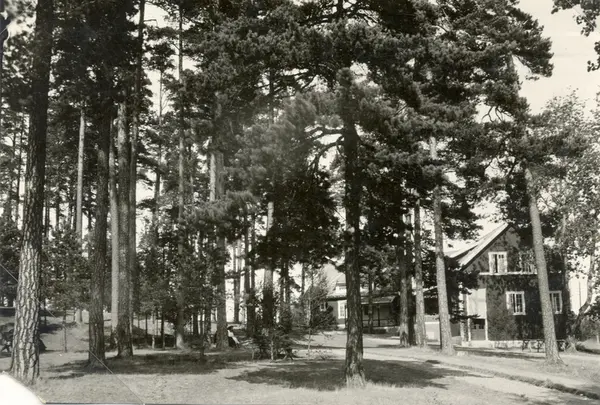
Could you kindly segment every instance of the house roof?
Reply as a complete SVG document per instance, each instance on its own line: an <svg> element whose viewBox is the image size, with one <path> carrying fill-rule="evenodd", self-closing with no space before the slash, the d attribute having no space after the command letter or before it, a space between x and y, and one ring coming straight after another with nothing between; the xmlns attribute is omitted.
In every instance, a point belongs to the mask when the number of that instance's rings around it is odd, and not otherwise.
<svg viewBox="0 0 600 405"><path fill-rule="evenodd" d="M465 248L451 252L446 253L446 256L456 259L461 267L466 267L486 249L501 235L511 226L508 224L502 224L481 238L473 244Z"/></svg>

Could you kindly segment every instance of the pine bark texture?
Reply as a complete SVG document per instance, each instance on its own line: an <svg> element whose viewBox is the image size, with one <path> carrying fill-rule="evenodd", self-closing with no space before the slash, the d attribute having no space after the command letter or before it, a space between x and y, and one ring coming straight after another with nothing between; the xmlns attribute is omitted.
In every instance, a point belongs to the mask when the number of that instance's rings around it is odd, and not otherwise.
<svg viewBox="0 0 600 405"><path fill-rule="evenodd" d="M80 123L79 134L78 153L77 168L76 213L76 232L80 242L82 239L82 220L83 212L82 214L83 194L83 175L84 155L85 133L85 110L82 105L80 112Z"/></svg>
<svg viewBox="0 0 600 405"><path fill-rule="evenodd" d="M130 184L129 147L126 118L127 115L125 101L119 104L118 135L118 162L119 166L118 175L119 185L118 189L119 203L118 225L119 231L119 278L118 309L117 340L117 349L119 357L129 357L133 356L132 334L131 333L132 322L130 318L130 242L129 238L130 226L129 192Z"/></svg>
<svg viewBox="0 0 600 405"><path fill-rule="evenodd" d="M130 220L129 224L130 228L129 238L130 248L131 283L130 288L130 302L129 309L131 322L133 322L135 310L135 301L137 289L138 270L137 266L136 239L137 192L136 194L137 180L137 167L138 145L140 122L140 114L142 99L143 54L144 32L145 0L140 0L139 5L139 20L138 27L136 69L135 73L134 90L134 99L132 117L131 153L130 162L130 188L129 192L130 208Z"/></svg>
<svg viewBox="0 0 600 405"><path fill-rule="evenodd" d="M408 321L409 323L408 294L408 266L405 248L406 242L402 237L397 248L397 256L399 276L399 312L398 333L400 345L402 347L406 347L410 345L409 338L409 328Z"/></svg>
<svg viewBox="0 0 600 405"><path fill-rule="evenodd" d="M184 168L185 150L184 112L182 88L179 93L178 130L179 145L178 150L178 227L179 234L178 249L178 284L176 293L177 309L176 332L176 347L179 349L186 349L184 334L185 332L185 296L183 284L183 262L185 239L184 227L183 222L185 207L185 172ZM183 7L180 3L179 10L179 20L178 37L179 47L178 56L179 84L183 88Z"/></svg>
<svg viewBox="0 0 600 405"><path fill-rule="evenodd" d="M17 379L25 383L33 383L39 375L39 315L43 224L47 125L49 97L49 84L53 41L52 36L54 21L54 0L39 0L36 7L36 22L34 32L34 49L31 68L31 85L32 93L30 109L31 113L28 140L28 152L25 179L26 184L22 236L14 329L14 341L11 362L11 373Z"/></svg>
<svg viewBox="0 0 600 405"><path fill-rule="evenodd" d="M271 263L271 255L268 253L268 259L269 263L267 263L264 270L263 291L263 322L264 328L268 329L269 333L271 333L274 326L275 310L274 290L273 267L273 263ZM269 237L269 231L273 224L274 206L274 202L269 200L267 207L267 221L266 228L267 240ZM270 243L267 249L270 251Z"/></svg>
<svg viewBox="0 0 600 405"><path fill-rule="evenodd" d="M221 350L227 347L228 340L227 337L227 327L226 292L225 265L220 263L216 269L217 273L216 281L217 285L216 293L217 323L217 338L216 342L217 348ZM217 201L222 198L224 192L223 173L224 169L223 152L214 149L211 153L211 186L210 201ZM221 251L225 251L225 238L220 230L217 228L217 248Z"/></svg>
<svg viewBox="0 0 600 405"><path fill-rule="evenodd" d="M240 294L240 287L241 277L240 279L241 268L238 267L238 255L240 255L240 248L237 240L233 245L233 278L234 286L234 323L238 324L240 321L240 303L241 299Z"/></svg>
<svg viewBox="0 0 600 405"><path fill-rule="evenodd" d="M250 245L250 229L247 229L244 235L244 287L246 302L246 333L248 338L254 335L255 324L254 317L255 312L254 309L254 304L253 300L254 294L251 283L251 272L253 271L250 265L249 257Z"/></svg>
<svg viewBox="0 0 600 405"><path fill-rule="evenodd" d="M550 295L548 276L545 256L541 226L541 222L537 202L538 198L535 183L534 175L529 167L525 167L525 175L531 225L532 226L533 248L536 262L538 282L542 315L544 334L546 362L552 364L562 364L559 354L555 330L554 317Z"/></svg>
<svg viewBox="0 0 600 405"><path fill-rule="evenodd" d="M443 241L442 214L442 198L440 185L439 184L434 187L433 194L434 230L435 244L436 273L439 315L441 348L442 352L447 355L454 355L455 351L452 339L449 310L444 258ZM432 160L437 160L437 144L435 138L430 138L430 152Z"/></svg>
<svg viewBox="0 0 600 405"><path fill-rule="evenodd" d="M119 217L118 198L115 148L113 131L111 126L109 143L109 185L111 237L111 327L113 332L116 332L118 321L119 289Z"/></svg>
<svg viewBox="0 0 600 405"><path fill-rule="evenodd" d="M344 202L346 218L346 226L345 261L344 265L347 290L347 337L345 374L347 387L364 387L366 382L363 359L362 304L361 306L359 257L360 243L360 210L361 184L358 169L358 155L359 137L354 124L349 117L345 117L343 133L344 133L343 148L345 159L344 175L345 179L345 189Z"/></svg>
<svg viewBox="0 0 600 405"><path fill-rule="evenodd" d="M104 324L103 312L104 304L104 293L105 275L107 264L107 232L109 205L109 161L111 130L111 111L110 104L105 106L98 141L97 183L95 221L91 279L90 286L89 325L89 342L88 365L93 368L102 368L105 361Z"/></svg>

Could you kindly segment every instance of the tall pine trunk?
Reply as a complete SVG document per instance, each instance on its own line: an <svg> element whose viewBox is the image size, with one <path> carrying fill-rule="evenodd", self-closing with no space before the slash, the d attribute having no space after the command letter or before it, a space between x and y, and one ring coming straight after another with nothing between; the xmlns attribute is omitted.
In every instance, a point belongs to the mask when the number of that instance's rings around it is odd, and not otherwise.
<svg viewBox="0 0 600 405"><path fill-rule="evenodd" d="M426 346L427 341L426 337L425 316L425 310L423 284L423 270L421 246L421 224L420 201L418 198L414 208L414 235L413 239L415 275L415 294L416 308L415 310L416 316L415 337L417 346L422 348Z"/></svg>
<svg viewBox="0 0 600 405"><path fill-rule="evenodd" d="M408 293L408 268L406 253L406 239L399 233L397 252L396 251L397 256L399 283L399 304L398 333L400 345L402 347L406 347L410 345L409 336L409 315L408 304L409 300Z"/></svg>
<svg viewBox="0 0 600 405"><path fill-rule="evenodd" d="M98 158L97 167L97 181L95 223L92 262L92 272L90 286L89 324L89 341L88 366L92 368L102 368L105 360L104 325L103 311L104 305L104 283L105 279L107 248L107 223L109 207L109 160L111 132L111 99L107 98L108 102L104 103L103 114L100 125L97 153ZM80 136L80 148L83 148L83 136ZM84 122L82 112L82 127ZM78 176L78 187L80 186Z"/></svg>
<svg viewBox="0 0 600 405"><path fill-rule="evenodd" d="M80 111L80 119L79 138L78 149L77 172L76 195L76 232L81 244L82 241L82 219L83 215L82 211L83 197L83 181L84 159L85 129L85 108L82 104ZM105 137L105 134L101 135Z"/></svg>
<svg viewBox="0 0 600 405"><path fill-rule="evenodd" d="M251 274L252 269L250 265L249 257L250 243L250 226L248 226L244 234L244 287L246 303L246 334L248 338L254 335L254 327L255 323L254 321L255 317L254 304L254 294L251 282ZM246 219L248 220L248 215L246 215ZM247 221L247 225L249 225L249 221Z"/></svg>
<svg viewBox="0 0 600 405"><path fill-rule="evenodd" d="M344 262L347 291L347 332L345 378L347 387L364 387L366 381L363 363L363 346L362 311L360 289L360 270L359 261L360 239L360 213L361 183L358 165L358 158L359 137L351 114L344 114L343 143L343 149L345 160L344 174L345 186L344 202L346 221ZM342 83L344 98L349 98L349 89L351 82L349 79L347 83ZM344 100L347 104L350 100Z"/></svg>
<svg viewBox="0 0 600 405"><path fill-rule="evenodd" d="M267 205L267 223L266 221L267 249L268 252L267 257L267 263L264 270L263 289L263 312L262 316L263 326L271 335L274 325L275 311L273 275L273 267L271 251L271 245L269 232L273 223L274 201L269 201Z"/></svg>
<svg viewBox="0 0 600 405"><path fill-rule="evenodd" d="M239 324L240 320L240 281L241 281L240 277L241 269L238 265L238 256L240 255L239 248L239 241L235 241L233 244L233 277L234 287L234 323Z"/></svg>
<svg viewBox="0 0 600 405"><path fill-rule="evenodd" d="M270 194L267 206L266 232L267 252L267 262L264 269L263 282L263 314L262 312L263 327L268 332L272 343L272 338L274 333L275 311L274 288L274 269L275 265L273 259L272 244L270 240L270 230L273 225L274 217L274 196ZM275 71L270 68L269 75L269 124L273 125L275 121L275 109L274 105L275 87L274 79ZM276 180L275 182L276 173L272 173L271 186L273 194L275 192Z"/></svg>
<svg viewBox="0 0 600 405"><path fill-rule="evenodd" d="M526 165L525 170L525 176L531 224L532 229L533 245L537 269L538 284L542 314L545 345L546 362L550 364L562 364L559 354L555 330L554 317L550 295L548 276L542 235L541 224L537 202L538 198L533 174L530 168Z"/></svg>
<svg viewBox="0 0 600 405"><path fill-rule="evenodd" d="M25 114L23 114L22 117L19 138L19 150L17 163L18 165L16 179L15 209L15 223L18 226L20 215L19 211L20 207L20 192L22 169L23 163L22 159L23 151L23 138L25 130Z"/></svg>
<svg viewBox="0 0 600 405"><path fill-rule="evenodd" d="M119 202L118 206L119 250L119 278L118 309L117 340L118 357L129 357L133 356L132 336L131 333L132 322L130 318L130 258L130 244L129 236L130 228L129 223L130 219L129 196L130 179L129 152L129 147L126 118L126 97L119 105L118 113L119 115L118 124L118 173L119 185L118 190Z"/></svg>
<svg viewBox="0 0 600 405"><path fill-rule="evenodd" d="M118 197L117 184L116 161L116 154L114 142L114 136L112 128L112 118L109 142L109 188L111 227L111 327L113 332L116 332L118 321L119 289L119 218Z"/></svg>
<svg viewBox="0 0 600 405"><path fill-rule="evenodd" d="M441 187L436 179L436 185L433 191L434 234L435 240L436 275L438 299L438 306L440 329L440 342L442 353L452 356L455 352L452 339L448 301L443 244L442 211L442 200ZM437 158L437 143L435 137L430 137L430 157L436 164Z"/></svg>
<svg viewBox="0 0 600 405"><path fill-rule="evenodd" d="M139 5L139 19L138 28L136 65L134 85L134 96L132 118L131 152L130 163L130 186L129 195L130 205L129 209L130 221L129 223L130 229L129 233L131 277L129 309L131 322L133 322L134 316L136 298L138 273L136 249L136 224L137 202L136 194L137 180L137 167L138 145L140 121L140 114L142 99L143 52L144 33L145 0L140 0Z"/></svg>
<svg viewBox="0 0 600 405"><path fill-rule="evenodd" d="M36 8L36 22L34 32L34 52L32 52L31 81L32 98L30 108L31 112L28 145L27 165L25 179L26 185L19 270L14 328L14 342L11 361L11 372L14 377L25 383L33 383L39 375L39 317L43 224L47 126L52 48L52 37L54 18L54 0L38 0Z"/></svg>
<svg viewBox="0 0 600 405"><path fill-rule="evenodd" d="M217 285L216 299L217 309L217 337L216 342L217 348L221 350L225 348L228 342L227 335L226 287L225 272L225 268L224 264L218 264L215 269L217 273L215 278ZM220 143L216 142L212 145L215 149L211 152L211 158L210 163L211 167L210 178L211 183L210 200L214 202L222 198L224 193L223 174L223 155L221 151L217 149ZM221 229L217 227L216 232L217 244L217 248L220 252L225 250L225 238Z"/></svg>
<svg viewBox="0 0 600 405"><path fill-rule="evenodd" d="M85 107L83 104L80 109L80 123L79 134L78 153L77 168L76 191L76 216L75 220L76 224L76 233L80 244L83 244L83 231L82 226L83 214L82 210L83 198L83 174L84 154L85 132ZM60 201L58 189L57 192L57 210L55 223L58 230ZM80 324L83 322L82 309L77 307L76 314L76 321Z"/></svg>
<svg viewBox="0 0 600 405"><path fill-rule="evenodd" d="M185 233L183 222L185 206L185 175L184 170L185 144L183 90L183 7L180 3L179 8L179 17L178 40L179 44L178 59L179 80L180 88L179 92L178 131L179 144L178 149L178 244L178 279L176 295L177 309L176 332L176 347L179 349L186 349L184 336L185 330L185 295L183 283L184 274L183 257L184 257Z"/></svg>

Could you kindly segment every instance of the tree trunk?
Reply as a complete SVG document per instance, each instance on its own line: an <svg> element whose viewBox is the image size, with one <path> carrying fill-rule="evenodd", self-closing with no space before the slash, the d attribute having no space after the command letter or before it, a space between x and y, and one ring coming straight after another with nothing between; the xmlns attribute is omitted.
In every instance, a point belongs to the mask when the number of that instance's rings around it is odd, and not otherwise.
<svg viewBox="0 0 600 405"><path fill-rule="evenodd" d="M63 352L66 353L68 352L68 346L67 341L68 335L67 328L68 330L67 323L67 314L65 310L63 313L62 323L63 339Z"/></svg>
<svg viewBox="0 0 600 405"><path fill-rule="evenodd" d="M88 366L94 368L102 368L105 360L104 325L103 311L104 305L104 283L105 279L107 248L107 222L109 207L109 161L111 130L111 102L109 98L104 106L102 120L98 138L97 188L96 197L96 211L92 263L92 273L90 285L89 330L89 341ZM80 148L83 149L83 135L80 135ZM82 126L84 126L84 120L82 111ZM81 184L78 177L78 189ZM78 207L80 210L80 203L78 199ZM81 218L78 219L80 226Z"/></svg>
<svg viewBox="0 0 600 405"><path fill-rule="evenodd" d="M416 345L415 330L415 306L413 288L414 269L412 266L414 258L412 235L409 227L411 224L411 215L407 213L405 223L408 225L405 230L405 244L404 248L405 252L405 258L407 273L406 278L407 300L407 314L408 336L408 345L412 346Z"/></svg>
<svg viewBox="0 0 600 405"><path fill-rule="evenodd" d="M140 125L139 121L142 99L142 93L143 57L145 2L145 0L140 0L139 5L139 16L137 46L137 55L134 85L134 96L132 118L131 152L130 165L130 184L129 195L130 205L129 210L130 220L129 224L130 228L129 234L130 254L130 272L131 276L129 309L131 322L133 323L136 299L138 272L137 266L136 243L136 225L137 203L136 195L137 179L137 163L138 149L139 129Z"/></svg>
<svg viewBox="0 0 600 405"><path fill-rule="evenodd" d="M363 361L362 305L361 307L359 254L360 248L360 215L361 181L358 166L358 158L359 137L354 123L350 117L344 117L344 133L343 148L345 159L345 189L344 202L346 221L344 262L347 291L347 337L345 375L347 387L364 387L366 382Z"/></svg>
<svg viewBox="0 0 600 405"><path fill-rule="evenodd" d="M15 223L18 226L20 214L19 215L20 199L20 194L21 178L23 162L22 156L23 152L23 138L25 130L25 114L23 114L20 131L19 140L19 145L18 164L16 185L15 204Z"/></svg>
<svg viewBox="0 0 600 405"><path fill-rule="evenodd" d="M240 310L240 271L242 270L237 267L238 261L238 241L236 241L232 244L233 250L233 264L232 262L233 270L233 277L234 299L234 323L239 324L240 320L239 316Z"/></svg>
<svg viewBox="0 0 600 405"><path fill-rule="evenodd" d="M45 180L46 146L50 70L51 66L54 4L52 0L38 0L36 8L36 22L34 32L34 52L32 52L31 79L32 95L30 109L31 113L29 130L24 211L15 314L14 329L14 344L11 361L11 373L17 379L25 383L33 383L39 375L39 311L43 233L43 211Z"/></svg>
<svg viewBox="0 0 600 405"><path fill-rule="evenodd" d="M109 144L109 189L110 205L111 227L111 327L113 332L116 332L118 321L119 289L119 206L117 186L116 161L115 154L114 136L112 128L112 119L111 126Z"/></svg>
<svg viewBox="0 0 600 405"><path fill-rule="evenodd" d="M224 349L227 345L228 341L227 336L226 286L225 273L225 268L224 264L219 264L215 270L217 273L216 275L217 291L216 297L217 301L217 336L216 345L219 350ZM213 145L214 149L211 153L211 158L210 163L211 167L210 178L211 184L210 197L210 201L215 202L222 198L224 192L223 185L223 153L216 149L220 146L217 141ZM220 229L217 229L217 248L220 252L225 250L225 239Z"/></svg>
<svg viewBox="0 0 600 405"><path fill-rule="evenodd" d="M442 203L441 186L437 183L433 191L434 226L435 242L436 272L439 314L441 349L444 354L454 356L455 352L452 340L449 311L448 297L446 281L445 266L443 246L442 211ZM435 137L430 137L430 149L431 159L435 162L437 159L437 146Z"/></svg>
<svg viewBox="0 0 600 405"><path fill-rule="evenodd" d="M203 327L205 334L208 339L209 342L212 342L212 325L211 321L212 307L210 300L209 300L204 309L204 313L203 317L204 319L204 323Z"/></svg>
<svg viewBox="0 0 600 405"><path fill-rule="evenodd" d="M426 338L425 315L424 295L423 286L423 271L421 245L421 224L420 201L418 198L414 208L414 247L415 269L415 289L416 311L416 333L415 333L417 345L422 348L426 346L427 339Z"/></svg>
<svg viewBox="0 0 600 405"><path fill-rule="evenodd" d="M373 276L370 271L367 276L368 278L368 333L372 334L373 332L373 320L374 322L373 315Z"/></svg>
<svg viewBox="0 0 600 405"><path fill-rule="evenodd" d="M165 321L164 306L161 310L161 314L160 325L161 323L160 330L161 340L161 344L163 351L166 347L165 330Z"/></svg>
<svg viewBox="0 0 600 405"><path fill-rule="evenodd" d="M406 251L405 249L406 245L406 241L404 237L398 237L397 256L399 275L399 307L398 331L400 346L402 347L406 347L410 346L409 337L409 327L408 322L409 322L408 299L408 275Z"/></svg>
<svg viewBox="0 0 600 405"><path fill-rule="evenodd" d="M158 329L157 325L158 325L157 313L156 309L153 309L152 312L151 320L152 324L152 332L151 346L153 350L156 348L156 337Z"/></svg>
<svg viewBox="0 0 600 405"><path fill-rule="evenodd" d="M254 306L254 292L252 287L250 274L252 270L250 264L249 259L250 237L249 233L251 232L249 225L244 234L244 287L246 303L246 333L247 337L252 337L254 334L254 328L255 321L254 313L255 315ZM245 218L249 218L247 214Z"/></svg>
<svg viewBox="0 0 600 405"><path fill-rule="evenodd" d="M306 274L307 266L309 266L305 263L303 263L301 269L301 288L300 292L302 296L305 292L306 286Z"/></svg>
<svg viewBox="0 0 600 405"><path fill-rule="evenodd" d="M199 338L200 334L198 322L199 322L198 319L199 318L197 309L194 309L192 316L192 324L193 322L192 328L192 332L193 336L197 338L198 336Z"/></svg>
<svg viewBox="0 0 600 405"><path fill-rule="evenodd" d="M274 298L273 271L272 259L270 254L271 250L271 247L269 231L273 224L274 202L269 200L267 208L267 219L266 228L267 250L269 253L267 256L267 263L264 270L263 293L263 312L262 316L264 328L268 330L270 335L272 332L275 317Z"/></svg>
<svg viewBox="0 0 600 405"><path fill-rule="evenodd" d="M183 32L183 7L180 3L179 10L179 27L178 31L179 41L178 61L179 65L179 81L180 87L179 94L178 131L179 135L178 176L178 229L179 233L178 238L178 282L176 294L177 308L176 335L176 348L181 349L186 349L184 337L185 327L185 295L183 283L184 273L183 260L184 254L185 234L183 222L185 206L185 173L184 169L185 149L184 115L183 96L183 42L182 38Z"/></svg>
<svg viewBox="0 0 600 405"><path fill-rule="evenodd" d="M546 362L550 364L562 364L559 354L555 331L554 317L552 307L546 263L541 225L537 203L537 192L535 188L535 181L531 169L525 166L525 175L532 231L533 241L533 246L536 262L543 322L545 346Z"/></svg>
<svg viewBox="0 0 600 405"><path fill-rule="evenodd" d="M82 242L82 223L83 185L84 153L85 131L86 120L85 122L85 108L82 104L80 111L80 117L79 140L78 149L77 172L76 208L76 232L81 244Z"/></svg>
<svg viewBox="0 0 600 405"><path fill-rule="evenodd" d="M118 223L119 233L119 281L117 339L117 343L118 357L133 357L132 334L131 336L132 321L130 318L130 245L130 241L129 237L130 227L129 223L130 219L129 197L130 183L129 147L126 118L126 105L124 100L119 104L118 151L118 169L119 186L118 190L119 200L119 219Z"/></svg>

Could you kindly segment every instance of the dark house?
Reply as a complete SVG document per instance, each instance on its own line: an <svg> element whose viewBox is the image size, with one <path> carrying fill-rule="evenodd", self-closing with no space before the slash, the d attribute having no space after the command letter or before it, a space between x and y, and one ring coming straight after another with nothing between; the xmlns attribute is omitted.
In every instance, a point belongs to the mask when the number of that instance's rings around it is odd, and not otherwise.
<svg viewBox="0 0 600 405"><path fill-rule="evenodd" d="M462 250L449 253L448 256L456 259L464 271L478 273L478 286L460 298L464 314L471 317L461 327L461 339L463 344L487 346L502 342L507 345L517 345L525 339L537 339L543 337L543 327L537 273L532 252L524 248L516 231L510 225L502 225L486 235L474 244ZM555 316L557 338L564 338L565 333L566 317L564 302L569 299L563 272L549 267L550 294Z"/></svg>

